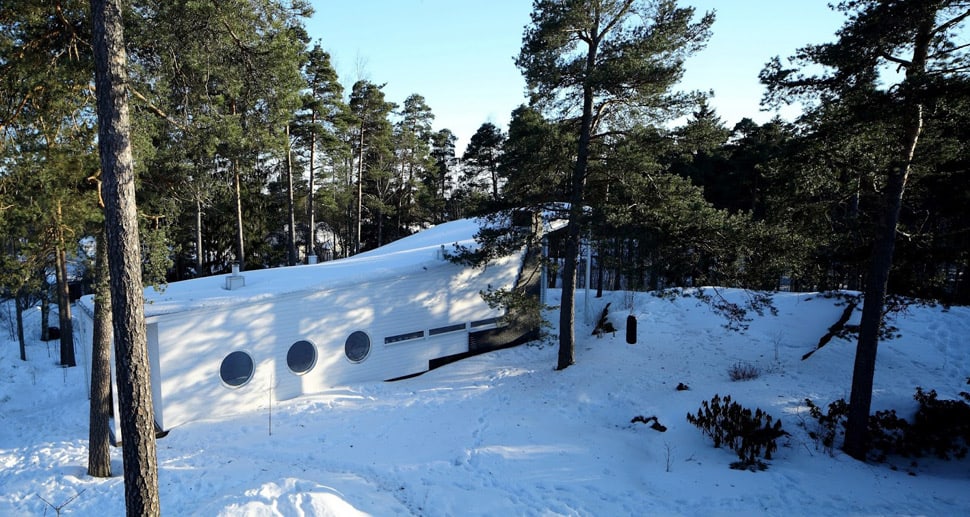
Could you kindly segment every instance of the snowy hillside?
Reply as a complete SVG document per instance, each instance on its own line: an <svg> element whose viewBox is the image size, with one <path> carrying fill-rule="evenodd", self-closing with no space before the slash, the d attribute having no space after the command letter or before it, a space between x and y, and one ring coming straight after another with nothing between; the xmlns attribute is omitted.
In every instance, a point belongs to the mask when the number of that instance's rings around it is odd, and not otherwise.
<svg viewBox="0 0 970 517"><path fill-rule="evenodd" d="M810 398L821 406L848 396L855 344L837 338L807 360L801 360L843 311L837 299L808 294L776 294L777 315L756 316L745 333L725 331L722 320L694 298L661 299L641 292L632 298L619 292L590 302L590 315L583 316L583 292L579 292L577 364L555 372L556 348L552 340L471 358L405 381L344 386L322 395L269 404L262 411L228 419L196 422L179 427L157 442L161 500L164 515L752 515L970 515L970 459L948 462L921 458L916 466L899 460L884 464L861 464L838 451L828 452L807 433L813 424L803 399ZM61 511L63 515L122 515L124 510L120 449L113 451L115 478L97 480L86 476L87 390L82 368L59 369L55 344L38 342L39 312L29 312L28 362L21 362L6 318L0 325L0 515L53 515L55 507L73 498ZM970 308L912 307L894 321L903 336L880 345L872 409L894 409L907 418L917 409L912 397L916 386L939 391L940 398L957 398L970 376ZM718 448L684 417L716 394L727 395L748 408L760 407L781 420L788 433L765 472L729 470L735 454ZM591 323L609 300L617 335L591 336ZM751 381L731 381L727 371L736 364L755 366L761 374ZM638 319L637 344L625 343L625 316L632 312ZM666 433L630 420L637 415L656 416Z"/></svg>

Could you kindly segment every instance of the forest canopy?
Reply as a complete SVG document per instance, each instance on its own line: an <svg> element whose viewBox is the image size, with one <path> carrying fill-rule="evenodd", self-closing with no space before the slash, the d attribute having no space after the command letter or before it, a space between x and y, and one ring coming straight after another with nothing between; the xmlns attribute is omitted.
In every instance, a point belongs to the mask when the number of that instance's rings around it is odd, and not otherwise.
<svg viewBox="0 0 970 517"><path fill-rule="evenodd" d="M570 199L579 151L582 90L548 90L577 69L553 70L554 56L524 35L520 68L533 89L532 103L515 109L506 128L484 120L459 157L453 131L435 127L434 107L418 92L403 99L387 99L381 80L349 82L338 76L324 42L311 40L304 24L312 9L304 1L131 2L125 12L138 202L145 285L228 272L233 262L248 270L350 256L448 220ZM765 58L766 102L814 99L799 119L725 124L703 92L681 92L672 87L686 57L718 30L715 13L696 12L683 2L585 2L603 9L639 9L649 4L661 11L639 15L644 25L622 24L623 36L599 47L603 68L589 78L597 87L592 139L586 147L583 204L592 209L582 222L582 246L592 247L595 285L607 289L645 289L708 284L771 290L863 289L886 184L884 171L893 166L902 114L889 106L901 91L879 86L879 72L906 59L885 50L900 41L884 40L866 48L868 33L883 25L902 38L898 18L879 16L876 1L839 3L849 23L835 36L846 45L809 45L791 57ZM90 243L101 224L88 2L8 0L0 8L0 236L0 293L32 303L44 297L60 251L71 264L71 283L92 275ZM955 22L932 35L929 70L919 87L926 95L922 132L900 211L889 293L960 303L970 302L968 282L968 105L966 68L961 62L966 5L959 2L896 2L909 10L931 4ZM548 44L558 24L576 23L575 13L563 11L559 18L535 19ZM552 13L573 3L536 1L535 12ZM832 74L813 78L799 70L813 62ZM811 90L812 80L841 81L845 87ZM666 40L648 38L664 22ZM651 52L654 60L628 59L635 52ZM569 255L553 241L553 257ZM684 40L665 51L679 30ZM633 78L650 78L634 91Z"/></svg>

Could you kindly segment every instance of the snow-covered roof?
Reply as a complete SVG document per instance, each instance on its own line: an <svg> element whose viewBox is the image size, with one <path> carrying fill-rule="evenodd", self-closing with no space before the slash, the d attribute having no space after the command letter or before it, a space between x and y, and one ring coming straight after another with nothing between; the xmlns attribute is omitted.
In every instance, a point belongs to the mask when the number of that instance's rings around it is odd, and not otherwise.
<svg viewBox="0 0 970 517"><path fill-rule="evenodd" d="M150 287L145 289L145 316L150 317L199 309L254 302L281 295L350 286L379 278L390 278L406 276L448 262L441 250L452 251L456 243L468 247L476 247L474 236L485 222L481 219L463 219L442 224L390 243L379 248L350 257L316 264L248 271L243 271L245 286L231 290L226 289L226 274L169 283L160 290ZM89 313L93 313L93 297L83 297L79 302ZM557 224L546 227L556 229Z"/></svg>

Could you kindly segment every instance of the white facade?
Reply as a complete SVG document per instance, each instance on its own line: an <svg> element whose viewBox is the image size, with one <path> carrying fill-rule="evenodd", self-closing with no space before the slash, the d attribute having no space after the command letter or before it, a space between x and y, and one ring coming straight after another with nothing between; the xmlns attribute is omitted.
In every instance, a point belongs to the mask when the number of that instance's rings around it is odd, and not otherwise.
<svg viewBox="0 0 970 517"><path fill-rule="evenodd" d="M226 282L226 275L172 283L161 293L146 288L146 319L156 421L165 431L189 421L265 408L270 400L284 400L354 382L388 380L427 371L430 360L469 351L469 333L498 326L502 312L488 307L480 295L480 291L514 286L522 265L522 254L504 258L479 270L446 261L442 252L458 242L468 246L479 225L468 219L445 224L352 258L317 264L242 273L243 281ZM79 304L77 330L83 346L83 362L89 361L94 300L87 296ZM253 367L249 373L247 355Z"/></svg>

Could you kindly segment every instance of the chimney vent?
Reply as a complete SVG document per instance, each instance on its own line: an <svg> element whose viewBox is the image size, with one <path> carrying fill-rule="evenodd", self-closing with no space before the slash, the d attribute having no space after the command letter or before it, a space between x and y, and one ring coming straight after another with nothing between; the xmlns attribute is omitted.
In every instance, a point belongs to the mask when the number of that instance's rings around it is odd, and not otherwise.
<svg viewBox="0 0 970 517"><path fill-rule="evenodd" d="M245 277L239 274L239 263L232 263L232 273L225 278L225 289L230 290L234 290L245 286Z"/></svg>

